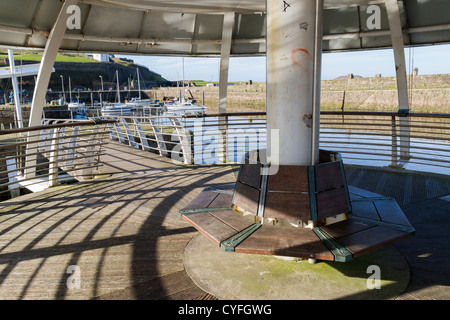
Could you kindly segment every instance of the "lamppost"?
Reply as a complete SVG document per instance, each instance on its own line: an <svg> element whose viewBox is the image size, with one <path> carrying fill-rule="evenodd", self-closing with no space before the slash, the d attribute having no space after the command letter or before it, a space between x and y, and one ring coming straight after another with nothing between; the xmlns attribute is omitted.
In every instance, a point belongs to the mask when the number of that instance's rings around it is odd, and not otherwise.
<svg viewBox="0 0 450 320"><path fill-rule="evenodd" d="M62 83L62 89L63 99L63 103L65 103L65 95L64 86L63 75L60 75L60 76Z"/></svg>
<svg viewBox="0 0 450 320"><path fill-rule="evenodd" d="M103 83L103 79L101 75L99 75L99 76L101 80L101 86L100 99L100 103L101 107L103 106L102 95L103 90L104 92Z"/></svg>
<svg viewBox="0 0 450 320"><path fill-rule="evenodd" d="M101 75L99 75L99 76L101 80L101 87L102 93L104 91L103 84L103 79Z"/></svg>

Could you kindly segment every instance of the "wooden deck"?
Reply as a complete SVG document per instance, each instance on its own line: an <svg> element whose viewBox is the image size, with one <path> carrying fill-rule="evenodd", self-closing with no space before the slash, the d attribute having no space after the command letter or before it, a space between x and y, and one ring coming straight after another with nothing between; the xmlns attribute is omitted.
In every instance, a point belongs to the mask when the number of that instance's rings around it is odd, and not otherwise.
<svg viewBox="0 0 450 320"><path fill-rule="evenodd" d="M174 166L170 160L117 143L111 142L107 147L106 165L99 171L99 179L82 183L58 186L42 192L23 196L0 203L0 299L215 299L195 285L185 272L183 264L183 251L188 243L198 232L180 217L179 210L185 208L206 188L230 184L236 182L237 166ZM78 275L67 271L69 266L77 266L79 271L80 289L72 286L77 282L69 282ZM420 298L424 285L420 282L406 298ZM439 200L440 211L445 212L450 205L449 201ZM349 180L355 182L361 171L351 173ZM433 288L437 287L447 280L432 282ZM427 182L426 186L434 188L439 184ZM444 189L442 193L450 194L450 190ZM406 242L404 249L407 253L409 248ZM421 271L428 266L420 264ZM446 219L440 226L445 227ZM220 215L220 209L215 214Z"/></svg>
<svg viewBox="0 0 450 320"><path fill-rule="evenodd" d="M209 296L196 287L184 271L182 256L184 248L197 231L180 218L179 210L188 204L208 185L213 186L234 181L235 176L230 167L186 167L174 166L169 159L158 157L147 152L138 151L117 143L110 143L108 149L107 164L99 170L106 176L95 181L55 187L43 192L28 195L0 203L0 299L201 299ZM66 273L69 266L79 266L81 283L80 290L66 284L73 273Z"/></svg>

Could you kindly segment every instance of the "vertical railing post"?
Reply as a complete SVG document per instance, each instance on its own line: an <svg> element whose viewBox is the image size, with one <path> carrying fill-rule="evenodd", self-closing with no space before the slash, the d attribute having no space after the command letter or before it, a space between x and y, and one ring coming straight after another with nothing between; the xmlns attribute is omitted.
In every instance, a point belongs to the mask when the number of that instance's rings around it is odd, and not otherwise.
<svg viewBox="0 0 450 320"><path fill-rule="evenodd" d="M131 147L135 148L139 148L139 147L136 143L134 139L133 133L132 132L125 118L121 118L122 125L124 126L127 137L128 142Z"/></svg>
<svg viewBox="0 0 450 320"><path fill-rule="evenodd" d="M139 136L142 149L143 150L149 150L149 147L146 135L139 122L135 117L133 120L135 128L137 132L138 137Z"/></svg>
<svg viewBox="0 0 450 320"><path fill-rule="evenodd" d="M75 167L75 163L74 159L75 157L77 144L78 136L80 130L80 126L75 126L77 127L73 127L73 129L71 132L71 136L67 143L67 146L65 160L65 166L68 168L72 167L74 168Z"/></svg>
<svg viewBox="0 0 450 320"><path fill-rule="evenodd" d="M19 181L18 180L19 172L17 163L19 158L17 157L7 157L5 158L6 162L6 168L8 172L8 178L10 183ZM11 197L12 198L20 196L20 193L19 184L15 183L13 184L9 184L8 187Z"/></svg>
<svg viewBox="0 0 450 320"><path fill-rule="evenodd" d="M224 120L222 133L223 141L223 163L227 163L228 161L228 132L229 120L229 116L227 115L225 115Z"/></svg>
<svg viewBox="0 0 450 320"><path fill-rule="evenodd" d="M408 116L403 114L399 114L400 140L400 159L403 160L409 160L410 158L410 147L411 141L410 137L411 133L410 132L411 128L410 124L410 120Z"/></svg>
<svg viewBox="0 0 450 320"><path fill-rule="evenodd" d="M396 116L392 116L391 125L392 123L392 146L391 163L390 167L398 167L398 156L397 137L397 133Z"/></svg>
<svg viewBox="0 0 450 320"><path fill-rule="evenodd" d="M157 125L153 118L149 118L149 121L151 125L154 132L156 142L159 154L165 157L168 153L167 147L165 143L163 132L163 129Z"/></svg>
<svg viewBox="0 0 450 320"><path fill-rule="evenodd" d="M115 130L120 143L125 143L125 139L122 132L120 128L120 126L118 122L115 122L113 125Z"/></svg>
<svg viewBox="0 0 450 320"><path fill-rule="evenodd" d="M173 126L174 126L178 141L179 141L179 145L173 148L171 158L176 160L174 155L174 151L181 151L183 155L183 164L192 164L193 160L191 149L191 136L189 132L186 128L182 126L180 121L177 118L173 117L169 120L171 120Z"/></svg>
<svg viewBox="0 0 450 320"><path fill-rule="evenodd" d="M56 128L53 132L50 148L49 165L49 187L56 186L58 182L58 166L59 160L58 162L59 154L59 142L60 128Z"/></svg>
<svg viewBox="0 0 450 320"><path fill-rule="evenodd" d="M92 178L92 177L94 170L95 157L96 153L95 151L97 147L96 146L99 136L100 126L96 124L92 130L92 134L88 140L88 143L86 147L86 152L84 156L81 173L83 179L87 179Z"/></svg>

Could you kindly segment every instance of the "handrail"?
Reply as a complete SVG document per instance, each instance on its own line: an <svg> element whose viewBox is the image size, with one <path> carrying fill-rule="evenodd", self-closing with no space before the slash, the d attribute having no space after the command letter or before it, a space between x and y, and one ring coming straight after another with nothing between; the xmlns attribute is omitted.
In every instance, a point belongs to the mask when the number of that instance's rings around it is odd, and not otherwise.
<svg viewBox="0 0 450 320"><path fill-rule="evenodd" d="M9 143L0 145L0 194L3 198L5 193L9 192L12 197L19 196L19 188L26 188L32 191L39 191L67 180L68 178L80 181L92 178L96 168L102 165L100 157L104 154L105 137L109 133L105 130L108 125L115 124L118 120L92 119L81 121L74 121L68 120L63 123L58 123L0 131L0 137L7 135L16 135L12 138L7 139Z"/></svg>
<svg viewBox="0 0 450 320"><path fill-rule="evenodd" d="M409 112L405 113L399 112L382 112L354 111L321 111L320 114L323 115L351 115L374 116L391 116L414 117L420 117L443 118L450 118L450 114L428 113L413 113ZM265 116L268 114L265 112L233 112L231 113L220 113L197 115L183 115L182 118L201 118L216 117L220 116L224 117L235 116Z"/></svg>
<svg viewBox="0 0 450 320"><path fill-rule="evenodd" d="M5 130L0 130L0 135L12 134L17 133L21 133L37 131L45 129L51 129L68 127L72 127L90 125L94 125L112 123L118 122L115 120L104 120L100 119L96 120L92 119L92 120L79 121L56 124L43 125L26 127L22 128L9 129Z"/></svg>

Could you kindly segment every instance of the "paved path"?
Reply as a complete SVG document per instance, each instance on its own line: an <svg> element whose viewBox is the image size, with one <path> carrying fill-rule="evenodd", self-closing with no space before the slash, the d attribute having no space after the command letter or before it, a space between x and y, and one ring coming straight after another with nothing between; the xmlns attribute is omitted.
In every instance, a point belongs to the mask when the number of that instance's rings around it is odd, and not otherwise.
<svg viewBox="0 0 450 320"><path fill-rule="evenodd" d="M0 203L0 299L208 299L213 298L194 284L184 270L183 251L197 231L179 217L178 211L191 201L204 187L235 182L236 166L176 166L168 159L112 142L107 147L106 165L100 169L99 179L87 182L60 186ZM404 206L405 213L418 232L415 237L395 244L408 259L411 270L411 280L406 292L398 297L404 299L450 299L449 272L450 259L448 253L450 218L450 201L434 198ZM81 279L78 288L76 279Z"/></svg>

